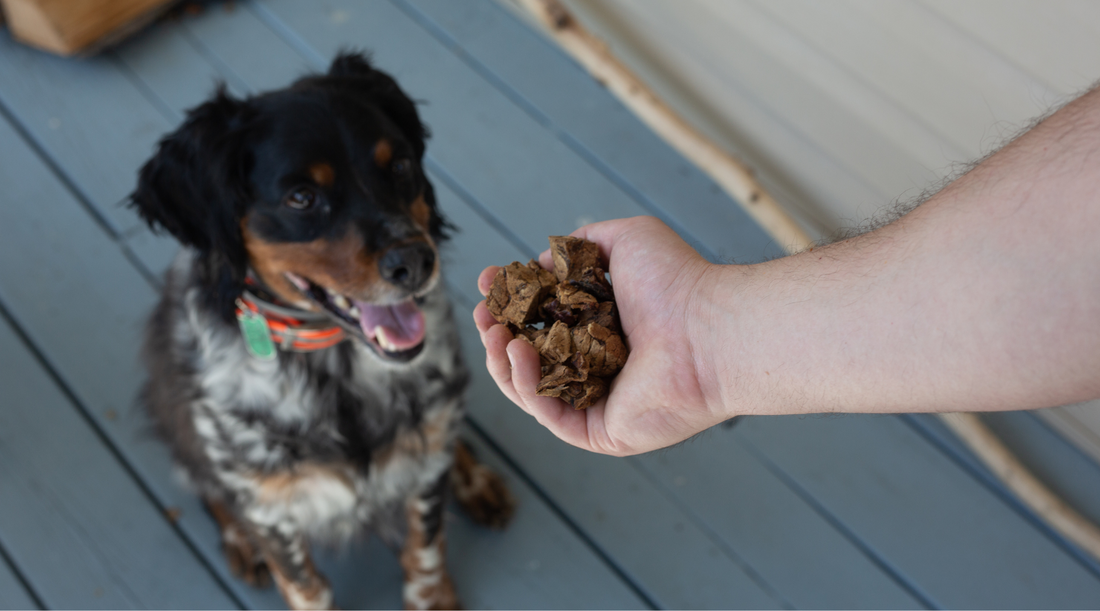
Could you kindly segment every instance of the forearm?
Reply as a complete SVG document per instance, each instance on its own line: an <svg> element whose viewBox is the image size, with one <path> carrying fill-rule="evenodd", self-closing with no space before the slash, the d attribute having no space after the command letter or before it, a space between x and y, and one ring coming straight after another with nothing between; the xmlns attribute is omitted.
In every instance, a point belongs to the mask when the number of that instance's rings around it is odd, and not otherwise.
<svg viewBox="0 0 1100 611"><path fill-rule="evenodd" d="M894 224L847 241L761 265L712 267L697 300L699 337L723 330L715 356L697 354L700 379L711 401L720 402L730 413L877 412L1038 408L1100 396L1100 248L1093 234L1100 225L1100 98L1095 91L1072 103Z"/></svg>

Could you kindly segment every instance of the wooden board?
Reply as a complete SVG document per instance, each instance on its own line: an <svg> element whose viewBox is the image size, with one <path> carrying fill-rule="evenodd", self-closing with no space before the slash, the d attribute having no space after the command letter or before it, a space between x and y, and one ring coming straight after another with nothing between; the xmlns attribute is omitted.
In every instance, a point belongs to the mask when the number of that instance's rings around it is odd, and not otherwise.
<svg viewBox="0 0 1100 611"><path fill-rule="evenodd" d="M70 0L2 0L3 10L7 18L9 27L16 39L33 46L63 55L92 52L107 45L112 44L146 24L169 7L172 0L102 0L74 2Z"/></svg>
<svg viewBox="0 0 1100 611"><path fill-rule="evenodd" d="M751 418L735 431L753 452L766 459L844 528L859 535L862 543L935 606L956 608L1021 607L1059 608L1088 606L1100 598L1100 582L1091 569L1063 551L1059 545L902 422L897 416L804 417L800 418Z"/></svg>
<svg viewBox="0 0 1100 611"><path fill-rule="evenodd" d="M137 169L151 152L156 141L170 126L158 108L153 106L109 57L99 57L76 61L51 56L15 43L5 31L0 33L0 103L9 114L17 118L19 126L62 172L65 179L75 187L77 196L91 207L112 232L120 233L137 225L137 216L119 205L133 189Z"/></svg>
<svg viewBox="0 0 1100 611"><path fill-rule="evenodd" d="M982 420L1017 458L1021 460L1040 480L1081 515L1095 523L1100 521L1100 465L1049 427L1035 412L1003 412L982 415ZM902 419L912 428L942 449L946 454L1027 519L1032 520L1040 530L1100 576L1100 562L1061 536L1031 513L1013 494L939 419L926 415L907 415Z"/></svg>
<svg viewBox="0 0 1100 611"><path fill-rule="evenodd" d="M35 601L31 593L26 589L14 570L8 563L2 549L0 549L0 609L37 609L41 608Z"/></svg>
<svg viewBox="0 0 1100 611"><path fill-rule="evenodd" d="M918 608L928 603L875 562L856 541L852 541L820 514L812 503L801 497L742 446L734 432L726 427L717 427L684 444L643 457L640 461L653 476L671 489L677 497L698 519L743 557L794 608Z"/></svg>
<svg viewBox="0 0 1100 611"><path fill-rule="evenodd" d="M16 201L34 201L35 206L2 206L0 222L5 229L5 239L0 241L0 258L10 263L0 267L0 300L65 383L78 394L82 404L54 414L59 426L78 426L64 421L89 417L119 445L132 450L121 454L139 471L148 470L158 474L173 488L166 452L151 441L143 422L131 407L140 377L136 355L138 335L145 310L152 305L153 293L119 250L28 148L18 146L20 139L6 122L0 122L0 139L6 143L0 150L0 182ZM81 494L91 494L87 502L100 502L112 507L116 495L138 504L133 510L140 519L143 511L152 512L160 525L177 536L159 510L178 505L162 495L159 508L133 490L141 490L115 463L107 463L99 476L114 483L84 490L85 483L79 479ZM172 559L170 551L147 561L151 571L165 558L181 565L178 574L195 580L194 591L200 594L211 586L192 573L202 564L192 556L189 564L182 559ZM126 532L126 524L91 528L91 542L119 537ZM163 598L150 598L168 603L183 585L172 586L155 579L139 590L155 585L163 590ZM92 435L77 428L72 434L93 445L88 451L108 452ZM76 483L61 470L43 478L57 477L59 487ZM28 276L26 270L13 262L34 262L35 275ZM232 599L220 598L206 604L229 605ZM149 544L170 545L158 534ZM77 453L85 449L76 442L68 450ZM118 604L136 605L135 600L118 599ZM141 552L155 557L155 546ZM182 540L174 544L191 554ZM40 576L28 570L28 581ZM197 513L187 506L187 517ZM133 528L146 529L139 520ZM70 457L74 465L80 463L81 459Z"/></svg>
<svg viewBox="0 0 1100 611"><path fill-rule="evenodd" d="M5 408L0 415L0 464L4 473L0 480L0 528L5 548L47 606L67 608L150 608L165 607L224 608L237 606L179 536L161 510L152 503L77 412L6 324L0 324L0 382L6 390Z"/></svg>
<svg viewBox="0 0 1100 611"><path fill-rule="evenodd" d="M1084 516L1096 523L1100 523L1100 465L1089 455L1083 453L1050 428L1035 412L1007 412L987 415L982 419L1011 451L1033 470L1036 476Z"/></svg>
<svg viewBox="0 0 1100 611"><path fill-rule="evenodd" d="M166 129L173 128L182 122L185 112L207 100L219 84L224 84L232 95L242 96L247 91L236 78L219 72L211 66L183 25L188 17L180 16L171 20L159 22L110 52L110 56L140 88L148 104L155 106L166 119Z"/></svg>

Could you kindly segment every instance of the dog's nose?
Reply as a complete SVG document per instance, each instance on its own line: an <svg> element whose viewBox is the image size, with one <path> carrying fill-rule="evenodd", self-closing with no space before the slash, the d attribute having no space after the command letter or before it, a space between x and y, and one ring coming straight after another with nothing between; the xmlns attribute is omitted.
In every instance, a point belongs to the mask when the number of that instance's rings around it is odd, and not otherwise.
<svg viewBox="0 0 1100 611"><path fill-rule="evenodd" d="M380 273L385 280L397 286L410 291L415 291L423 287L430 278L434 270L435 262L435 254L431 247L421 241L410 244L395 247L386 252L382 257L379 263Z"/></svg>

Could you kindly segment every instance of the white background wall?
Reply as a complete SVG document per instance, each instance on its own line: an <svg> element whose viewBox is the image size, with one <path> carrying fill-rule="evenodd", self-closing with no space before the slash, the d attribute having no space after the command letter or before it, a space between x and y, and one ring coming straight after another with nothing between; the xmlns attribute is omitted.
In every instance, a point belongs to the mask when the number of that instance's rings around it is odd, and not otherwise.
<svg viewBox="0 0 1100 611"><path fill-rule="evenodd" d="M934 187L964 164L991 151L1034 119L1100 80L1100 0L1079 0L564 0L585 26L596 33L663 98L700 129L753 167L766 188L817 238L860 225L879 212ZM1100 404L1057 411L1053 418L1071 437L1100 456Z"/></svg>

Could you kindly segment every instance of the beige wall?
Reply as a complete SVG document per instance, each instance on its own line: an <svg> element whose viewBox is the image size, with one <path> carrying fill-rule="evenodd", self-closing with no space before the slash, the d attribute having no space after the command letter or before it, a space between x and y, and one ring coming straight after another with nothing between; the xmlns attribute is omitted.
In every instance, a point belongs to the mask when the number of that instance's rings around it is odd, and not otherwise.
<svg viewBox="0 0 1100 611"><path fill-rule="evenodd" d="M916 197L964 164L991 151L1037 116L1100 80L1100 0L1073 0L564 0L566 4L654 89L700 129L755 168L764 185L817 238L860 225L882 210ZM1100 402L1084 406L1044 412L1055 425L1100 460Z"/></svg>
<svg viewBox="0 0 1100 611"><path fill-rule="evenodd" d="M565 0L570 7L665 98L713 138L756 168L768 188L817 236L857 225L896 200L914 197L952 171L952 164L969 161L988 151L1035 116L1100 79L1100 1L880 0L815 2L799 0Z"/></svg>

